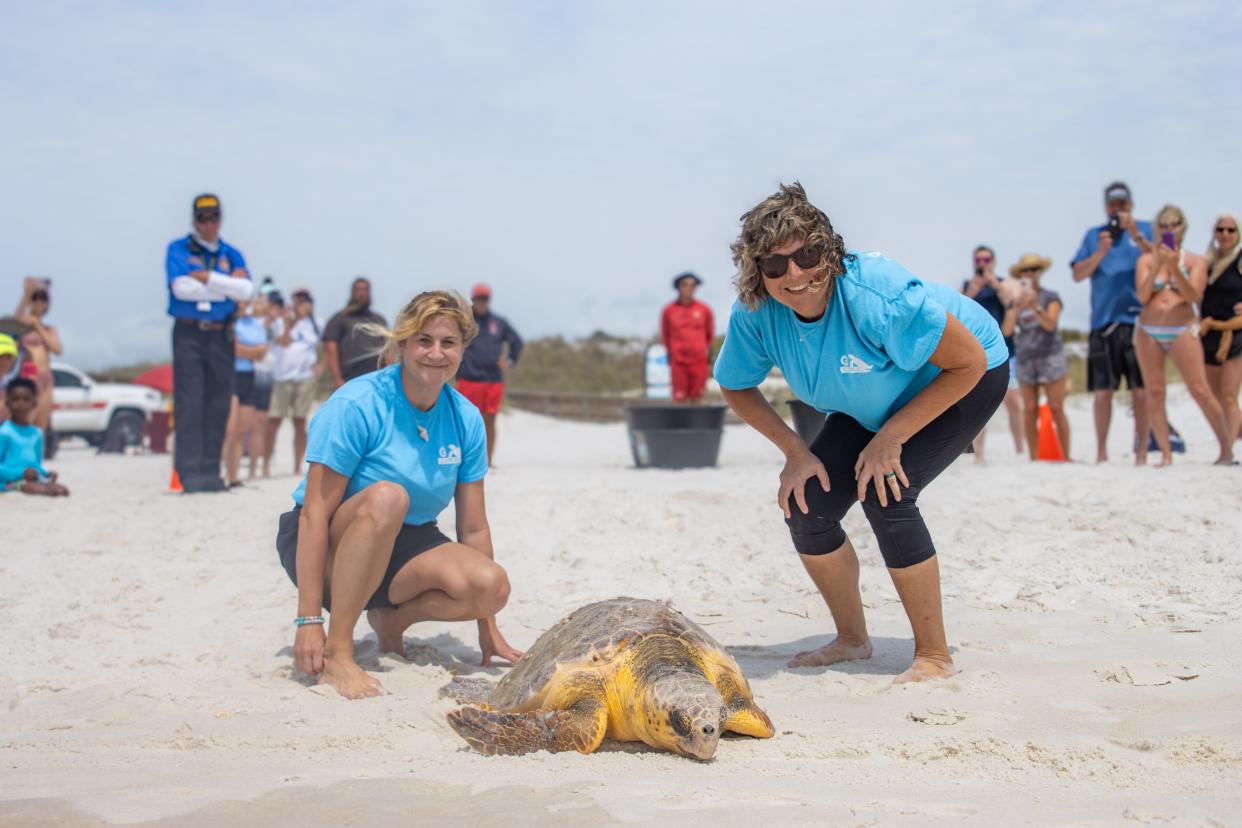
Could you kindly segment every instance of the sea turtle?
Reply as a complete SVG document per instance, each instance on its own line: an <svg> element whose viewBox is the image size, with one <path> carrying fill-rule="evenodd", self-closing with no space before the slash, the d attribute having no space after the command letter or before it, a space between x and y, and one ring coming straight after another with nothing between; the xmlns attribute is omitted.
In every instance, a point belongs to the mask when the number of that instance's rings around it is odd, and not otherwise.
<svg viewBox="0 0 1242 828"><path fill-rule="evenodd" d="M536 750L593 752L607 736L620 741L637 741L702 760L712 759L722 730L766 739L774 733L769 717L753 702L751 690L738 664L707 632L665 602L621 597L581 607L540 636L510 672L494 685L482 680L456 679L441 694L479 706L464 706L447 714L449 723L471 746L486 754L520 754Z"/></svg>

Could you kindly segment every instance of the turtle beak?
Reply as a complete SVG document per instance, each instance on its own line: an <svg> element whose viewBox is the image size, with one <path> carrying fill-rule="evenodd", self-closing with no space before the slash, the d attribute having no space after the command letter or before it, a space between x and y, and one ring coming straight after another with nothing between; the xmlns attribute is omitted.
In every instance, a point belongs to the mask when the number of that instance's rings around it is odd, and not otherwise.
<svg viewBox="0 0 1242 828"><path fill-rule="evenodd" d="M699 723L687 736L678 740L678 748L683 754L702 761L708 761L714 758L719 739L719 726L712 723Z"/></svg>

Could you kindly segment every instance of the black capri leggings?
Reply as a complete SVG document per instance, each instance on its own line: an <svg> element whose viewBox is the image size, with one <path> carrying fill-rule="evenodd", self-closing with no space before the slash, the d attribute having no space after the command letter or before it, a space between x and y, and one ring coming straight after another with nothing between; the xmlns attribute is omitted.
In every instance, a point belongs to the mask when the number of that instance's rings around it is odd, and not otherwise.
<svg viewBox="0 0 1242 828"><path fill-rule="evenodd" d="M1008 386L1009 368L1007 363L987 371L971 391L916 434L902 447L901 464L911 485L902 489L902 501L896 502L889 493L887 507L880 507L873 485L869 485L862 507L874 531L887 568L905 568L925 561L935 554L934 546L917 504L918 494L963 452L1001 404ZM847 415L838 413L829 416L810 448L827 469L831 491L825 492L814 477L805 483L805 498L810 512L804 515L791 495L790 506L793 517L786 520L796 549L802 555L824 555L841 547L848 537L839 523L857 500L857 483L853 474L857 458L875 434Z"/></svg>

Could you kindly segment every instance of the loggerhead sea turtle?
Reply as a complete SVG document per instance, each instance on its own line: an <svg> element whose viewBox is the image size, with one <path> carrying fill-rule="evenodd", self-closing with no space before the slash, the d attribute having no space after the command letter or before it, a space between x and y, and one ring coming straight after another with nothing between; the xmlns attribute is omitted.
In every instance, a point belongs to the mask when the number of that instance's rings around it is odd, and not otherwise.
<svg viewBox="0 0 1242 828"><path fill-rule="evenodd" d="M766 739L774 733L769 717L754 703L749 684L735 660L704 630L665 602L622 597L590 604L575 611L538 638L512 670L493 686L484 680L457 679L441 691L442 695L480 705L462 707L447 714L449 725L473 747L486 754L520 754L536 750L593 752L606 736L620 741L642 741L647 745L704 760L712 759L722 730Z"/></svg>

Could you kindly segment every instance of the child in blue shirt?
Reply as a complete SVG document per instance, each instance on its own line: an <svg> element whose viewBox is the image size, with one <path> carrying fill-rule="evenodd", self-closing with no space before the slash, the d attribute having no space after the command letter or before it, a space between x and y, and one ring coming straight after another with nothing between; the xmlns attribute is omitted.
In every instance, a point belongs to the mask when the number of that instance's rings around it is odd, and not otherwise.
<svg viewBox="0 0 1242 828"><path fill-rule="evenodd" d="M37 405L37 387L29 378L15 378L8 383L5 397L10 419L0 425L0 486L6 491L19 491L30 495L64 496L69 494L68 488L57 482L56 472L48 472L42 465L43 449L43 436L41 430L30 424L30 418Z"/></svg>

